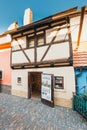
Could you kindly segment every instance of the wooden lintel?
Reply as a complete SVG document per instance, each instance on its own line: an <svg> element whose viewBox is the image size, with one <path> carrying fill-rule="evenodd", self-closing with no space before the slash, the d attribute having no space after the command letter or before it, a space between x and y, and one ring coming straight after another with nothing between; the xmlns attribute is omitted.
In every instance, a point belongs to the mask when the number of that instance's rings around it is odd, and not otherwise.
<svg viewBox="0 0 87 130"><path fill-rule="evenodd" d="M50 65L52 64L45 64L41 65L43 64L36 66L32 66L34 65L29 66L31 65L27 66L29 65L22 67L24 66L11 66L12 69L24 69L37 68L41 68L45 67L43 68L47 67L45 68L49 67L57 67L66 66L70 66L70 64L68 63L59 63L61 64L57 63L52 66Z"/></svg>
<svg viewBox="0 0 87 130"><path fill-rule="evenodd" d="M34 33L34 29L30 30L28 30L25 32L24 30L23 35L25 35L29 34Z"/></svg>
<svg viewBox="0 0 87 130"><path fill-rule="evenodd" d="M46 25L41 27L40 27L35 30L38 31L48 28L48 25Z"/></svg>
<svg viewBox="0 0 87 130"><path fill-rule="evenodd" d="M52 22L51 25L52 27L56 25L59 25L66 24L66 20L62 20L60 21Z"/></svg>
<svg viewBox="0 0 87 130"><path fill-rule="evenodd" d="M17 33L19 34L14 34L12 37L13 39L19 37L23 36L22 35L22 33Z"/></svg>

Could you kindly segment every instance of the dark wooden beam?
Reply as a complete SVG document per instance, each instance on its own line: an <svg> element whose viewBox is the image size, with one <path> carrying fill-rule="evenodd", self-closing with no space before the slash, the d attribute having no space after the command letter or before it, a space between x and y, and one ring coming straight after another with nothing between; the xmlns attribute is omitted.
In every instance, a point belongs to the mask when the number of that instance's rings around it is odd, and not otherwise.
<svg viewBox="0 0 87 130"><path fill-rule="evenodd" d="M70 23L70 19L71 18L67 17L67 25L68 31L69 43L69 49L70 59L73 59L73 54L72 41L71 36Z"/></svg>
<svg viewBox="0 0 87 130"><path fill-rule="evenodd" d="M34 61L36 66L37 61L37 38L36 38L36 33L35 33L35 40L34 39L35 43L34 42L35 46L34 46ZM36 31L35 31L36 32Z"/></svg>
<svg viewBox="0 0 87 130"><path fill-rule="evenodd" d="M12 69L25 69L38 68L42 68L55 67L64 67L62 66L66 67L64 66L70 66L70 64L68 63L62 63L58 64L60 63L56 64L58 63L54 64L54 66L50 66L52 65L50 64L39 65L36 67L32 65L30 66L31 65L27 66L23 66L25 67L19 66L11 66Z"/></svg>

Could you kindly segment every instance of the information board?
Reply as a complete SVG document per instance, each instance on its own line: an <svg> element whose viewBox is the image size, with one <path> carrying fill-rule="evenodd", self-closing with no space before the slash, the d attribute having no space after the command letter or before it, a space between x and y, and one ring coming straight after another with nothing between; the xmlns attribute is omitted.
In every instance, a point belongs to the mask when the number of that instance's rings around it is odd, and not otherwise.
<svg viewBox="0 0 87 130"><path fill-rule="evenodd" d="M41 96L42 102L43 102L48 105L51 103L51 107L53 102L54 102L53 99L53 75L49 74L47 74L43 73L42 76L42 81L41 92ZM48 102L47 103L47 101L48 101Z"/></svg>

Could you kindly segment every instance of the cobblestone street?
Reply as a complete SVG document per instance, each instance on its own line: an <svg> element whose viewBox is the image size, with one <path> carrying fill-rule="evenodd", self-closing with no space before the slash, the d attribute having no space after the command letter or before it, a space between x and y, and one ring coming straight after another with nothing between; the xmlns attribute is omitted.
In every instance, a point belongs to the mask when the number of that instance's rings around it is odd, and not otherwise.
<svg viewBox="0 0 87 130"><path fill-rule="evenodd" d="M87 123L85 119L75 111L72 111L72 110L68 108L64 108L62 107L56 106L53 108L50 107L43 104L42 104L40 100L32 99L27 99L14 96L0 93L0 130L87 130Z"/></svg>

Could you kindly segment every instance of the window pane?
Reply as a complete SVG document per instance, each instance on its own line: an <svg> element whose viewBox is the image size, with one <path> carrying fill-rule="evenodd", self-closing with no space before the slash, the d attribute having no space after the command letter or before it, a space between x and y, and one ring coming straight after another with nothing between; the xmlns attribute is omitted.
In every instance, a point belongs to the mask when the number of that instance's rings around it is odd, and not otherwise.
<svg viewBox="0 0 87 130"><path fill-rule="evenodd" d="M29 42L29 47L34 47L34 39L30 39Z"/></svg>
<svg viewBox="0 0 87 130"><path fill-rule="evenodd" d="M38 41L38 46L41 45L45 44L44 43L44 39L41 35L39 38L38 36L38 40L37 43Z"/></svg>
<svg viewBox="0 0 87 130"><path fill-rule="evenodd" d="M64 88L63 83L63 77L59 76L56 76L55 79L55 88L58 89L63 89Z"/></svg>

